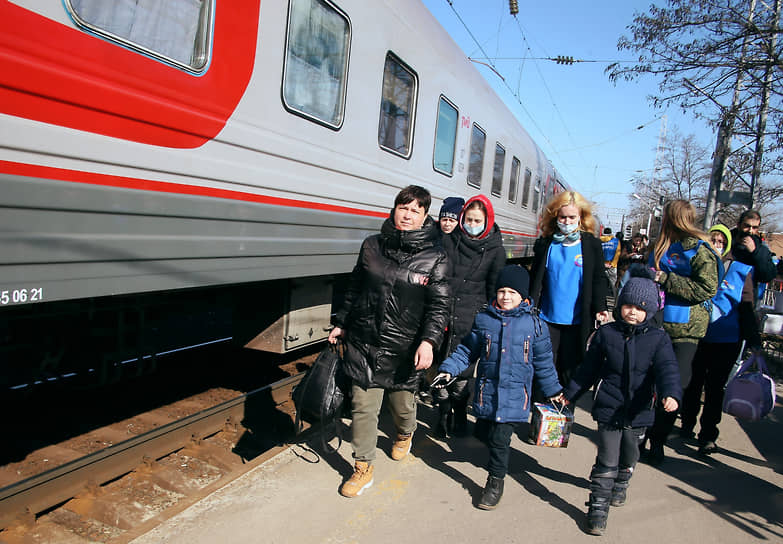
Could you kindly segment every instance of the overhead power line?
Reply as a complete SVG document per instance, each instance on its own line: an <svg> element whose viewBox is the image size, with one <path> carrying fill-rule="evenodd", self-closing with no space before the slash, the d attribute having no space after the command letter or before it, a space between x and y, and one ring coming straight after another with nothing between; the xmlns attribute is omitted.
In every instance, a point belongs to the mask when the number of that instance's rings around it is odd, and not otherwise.
<svg viewBox="0 0 783 544"><path fill-rule="evenodd" d="M634 64L637 62L635 61L610 59L581 59L570 56L563 56L559 55L555 57L493 57L489 58L473 57L474 59L488 61L514 61L537 60L543 60L552 61L561 64L588 63L606 63L629 64ZM569 62L563 62L567 60Z"/></svg>

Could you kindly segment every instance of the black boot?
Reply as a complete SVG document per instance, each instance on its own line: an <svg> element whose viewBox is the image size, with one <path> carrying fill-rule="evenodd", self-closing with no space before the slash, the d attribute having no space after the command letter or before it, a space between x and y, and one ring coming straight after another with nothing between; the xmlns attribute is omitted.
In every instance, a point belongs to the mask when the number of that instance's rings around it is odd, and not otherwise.
<svg viewBox="0 0 783 544"><path fill-rule="evenodd" d="M438 419L434 433L437 438L444 439L450 438L450 430L452 422L452 404L450 400L443 400L438 403L439 412Z"/></svg>
<svg viewBox="0 0 783 544"><path fill-rule="evenodd" d="M597 464L592 467L591 476L589 501L586 503L588 507L587 518L587 533L595 535L602 535L606 527L609 508L614 484L618 476L618 471L617 467L608 467Z"/></svg>
<svg viewBox="0 0 783 544"><path fill-rule="evenodd" d="M468 398L453 401L454 417L454 426L453 431L456 436L465 436L467 432L467 408Z"/></svg>
<svg viewBox="0 0 783 544"><path fill-rule="evenodd" d="M618 475L614 482L614 485L612 491L610 505L616 507L623 506L626 502L626 496L629 485L629 481L633 472L633 468L623 468L618 471Z"/></svg>
<svg viewBox="0 0 783 544"><path fill-rule="evenodd" d="M587 519L587 533L595 535L602 535L606 528L608 515L610 504L610 498L607 496L602 496L592 492L589 496Z"/></svg>
<svg viewBox="0 0 783 544"><path fill-rule="evenodd" d="M480 500L477 506L481 509L486 510L492 510L497 506L502 496L504 488L504 478L497 478L489 475Z"/></svg>

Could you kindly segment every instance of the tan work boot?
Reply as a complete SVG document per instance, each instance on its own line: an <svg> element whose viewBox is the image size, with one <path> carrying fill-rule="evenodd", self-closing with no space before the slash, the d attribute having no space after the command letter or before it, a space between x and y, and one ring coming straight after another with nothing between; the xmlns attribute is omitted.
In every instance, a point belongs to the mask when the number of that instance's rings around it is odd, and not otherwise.
<svg viewBox="0 0 783 544"><path fill-rule="evenodd" d="M413 433L410 433L406 435L398 433L391 450L391 456L393 460L398 461L406 457L410 451Z"/></svg>
<svg viewBox="0 0 783 544"><path fill-rule="evenodd" d="M373 466L366 462L356 460L353 475L340 487L340 494L349 498L353 498L362 494L364 490L372 486L373 482Z"/></svg>

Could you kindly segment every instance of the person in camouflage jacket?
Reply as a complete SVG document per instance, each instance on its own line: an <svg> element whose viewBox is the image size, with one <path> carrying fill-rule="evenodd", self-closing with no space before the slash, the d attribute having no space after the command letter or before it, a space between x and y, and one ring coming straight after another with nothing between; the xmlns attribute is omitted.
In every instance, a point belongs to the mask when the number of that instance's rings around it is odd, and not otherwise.
<svg viewBox="0 0 783 544"><path fill-rule="evenodd" d="M690 381L692 363L699 341L706 333L710 318L709 301L717 292L720 266L719 257L712 248L706 235L695 227L696 210L689 202L684 200L674 200L665 205L660 234L648 263L653 271L654 281L659 284L664 296L663 327L671 338L679 365L682 387L686 387ZM665 412L659 405L656 409L655 422L649 432L650 448L648 459L651 464L660 464L664 458L663 446L676 418L676 412Z"/></svg>

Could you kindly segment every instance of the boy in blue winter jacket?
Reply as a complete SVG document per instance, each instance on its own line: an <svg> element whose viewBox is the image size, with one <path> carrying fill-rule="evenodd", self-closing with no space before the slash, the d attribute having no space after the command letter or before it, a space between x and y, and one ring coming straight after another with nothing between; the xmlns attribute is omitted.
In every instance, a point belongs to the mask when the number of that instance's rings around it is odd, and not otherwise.
<svg viewBox="0 0 783 544"><path fill-rule="evenodd" d="M598 423L598 453L592 469L587 519L587 533L601 535L605 529L610 505L619 507L625 503L628 485L639 456L639 446L644 438L646 430L654 421L654 390L666 412L676 411L683 395L678 365L670 339L664 330L651 324L651 320L658 308L658 289L650 278L632 277L623 287L618 297L615 312L615 321L599 328L590 342L585 358L563 393L569 403L573 401L595 384L592 416Z"/></svg>
<svg viewBox="0 0 783 544"><path fill-rule="evenodd" d="M501 270L496 283L496 297L486 309L476 315L471 331L452 354L442 363L436 381L447 381L463 372L471 362L478 360L473 402L473 413L477 419L476 433L489 447L488 478L478 507L487 510L495 509L502 495L504 479L508 469L509 451L513 429L518 422L527 421L529 415L533 380L534 375L544 395L554 400L563 400L554 363L548 328L531 310L529 299L529 275L523 267L510 264Z"/></svg>

